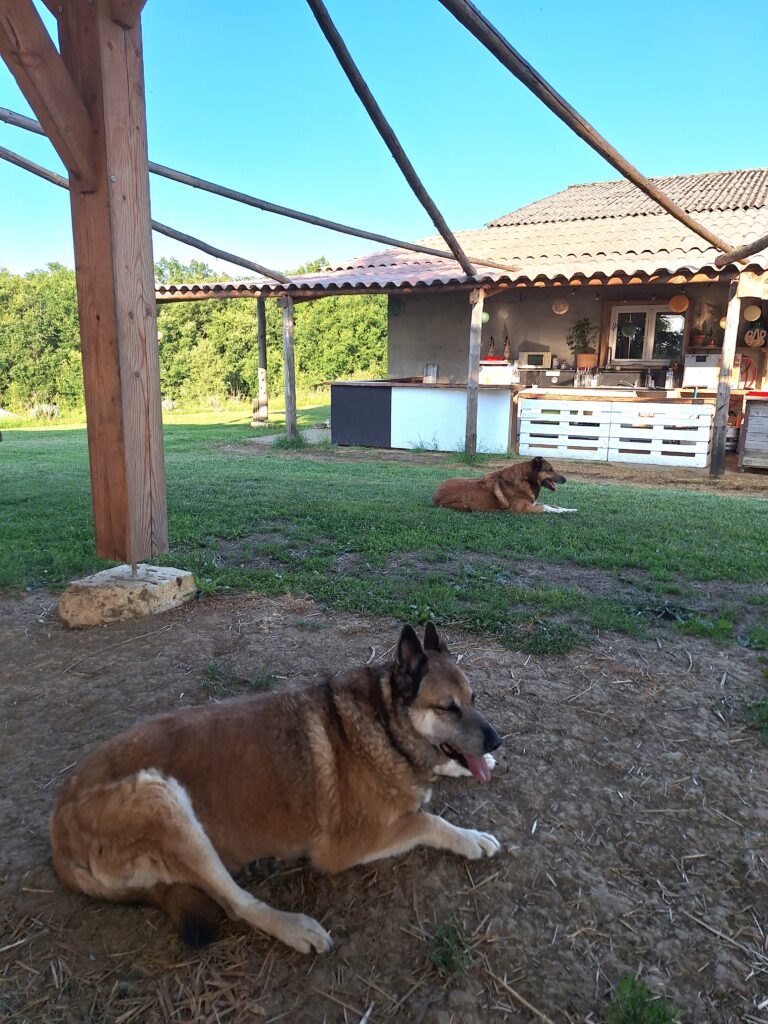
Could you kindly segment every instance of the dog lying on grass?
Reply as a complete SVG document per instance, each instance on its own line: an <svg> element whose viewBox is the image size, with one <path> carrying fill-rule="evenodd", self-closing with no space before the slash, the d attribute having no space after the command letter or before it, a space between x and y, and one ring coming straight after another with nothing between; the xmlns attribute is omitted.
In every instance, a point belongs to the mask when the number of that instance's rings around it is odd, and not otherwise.
<svg viewBox="0 0 768 1024"><path fill-rule="evenodd" d="M433 496L433 504L461 511L508 511L518 513L570 513L578 510L542 504L537 500L542 487L555 491L557 485L566 482L566 478L555 470L550 463L538 455L532 460L514 463L481 478L459 478L446 480L438 487Z"/></svg>
<svg viewBox="0 0 768 1024"><path fill-rule="evenodd" d="M230 873L262 857L307 857L318 871L334 873L425 845L474 859L497 854L501 846L493 835L457 826L421 809L432 773L469 774L488 782L500 738L474 706L474 692L432 623L428 623L423 647L410 625L403 628L394 662L357 668L319 684L174 711L141 724L96 748L63 787L51 817L51 837L54 866L63 883L88 895L121 902L142 902L163 908L190 944L201 945L212 938L222 910L300 951L326 952L333 946L329 933L308 915L278 911L241 889Z"/></svg>

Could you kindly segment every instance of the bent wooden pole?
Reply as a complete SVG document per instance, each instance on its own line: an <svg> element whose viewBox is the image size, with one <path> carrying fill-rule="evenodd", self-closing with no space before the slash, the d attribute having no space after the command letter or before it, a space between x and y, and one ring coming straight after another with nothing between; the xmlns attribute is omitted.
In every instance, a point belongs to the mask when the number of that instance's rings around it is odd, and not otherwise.
<svg viewBox="0 0 768 1024"><path fill-rule="evenodd" d="M734 279L730 285L724 338L720 361L720 367L713 425L710 467L710 475L714 477L722 475L725 471L725 449L732 374L741 310L741 300L738 294L738 279Z"/></svg>
<svg viewBox="0 0 768 1024"><path fill-rule="evenodd" d="M332 20L322 0L307 0L308 5L352 86L411 188L430 216L437 229L465 273L470 277L474 277L476 272L439 210L424 186L359 70Z"/></svg>
<svg viewBox="0 0 768 1024"><path fill-rule="evenodd" d="M291 284L289 278L260 264L218 248L205 241L156 221L151 221L152 230L165 235L206 253L231 263L250 269L284 284ZM0 147L0 158L34 174L64 189L69 190L69 184L65 178L3 147Z"/></svg>
<svg viewBox="0 0 768 1024"><path fill-rule="evenodd" d="M631 164L574 109L511 45L485 16L468 0L440 0L441 4L517 78L561 120L628 180L675 218L716 248L725 251L731 250L732 246L693 218Z"/></svg>
<svg viewBox="0 0 768 1024"><path fill-rule="evenodd" d="M285 401L286 436L291 440L298 439L296 400L294 352L294 305L291 296L282 296L277 301L282 310L283 330L284 393Z"/></svg>
<svg viewBox="0 0 768 1024"><path fill-rule="evenodd" d="M367 240L375 241L391 247L452 260L456 258L452 252L370 231L345 224L276 204L169 167L150 161L148 166L151 173L269 213ZM0 106L0 121L40 135L45 135L38 121ZM481 267L505 270L515 273L520 270L520 266L468 254L468 258L472 263Z"/></svg>
<svg viewBox="0 0 768 1024"><path fill-rule="evenodd" d="M768 235L764 235L753 241L731 250L723 253L715 259L715 266L720 270L731 262L746 261L746 258L768 248Z"/></svg>
<svg viewBox="0 0 768 1024"><path fill-rule="evenodd" d="M484 289L475 289L470 294L469 300L472 305L471 313L468 364L465 443L465 451L469 456L477 453L478 388L482 330L482 319L484 307Z"/></svg>

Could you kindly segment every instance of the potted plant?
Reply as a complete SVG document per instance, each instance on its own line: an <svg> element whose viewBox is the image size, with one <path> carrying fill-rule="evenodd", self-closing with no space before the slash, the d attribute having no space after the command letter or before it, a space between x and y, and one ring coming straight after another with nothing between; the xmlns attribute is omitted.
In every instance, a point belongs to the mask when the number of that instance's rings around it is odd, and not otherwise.
<svg viewBox="0 0 768 1024"><path fill-rule="evenodd" d="M593 344L598 329L588 317L583 317L575 322L571 327L566 337L566 342L574 357L576 368L594 368L597 364L597 355Z"/></svg>
<svg viewBox="0 0 768 1024"><path fill-rule="evenodd" d="M695 347L709 347L714 344L713 337L713 332L711 324L708 320L704 320L697 326L692 329L692 342Z"/></svg>

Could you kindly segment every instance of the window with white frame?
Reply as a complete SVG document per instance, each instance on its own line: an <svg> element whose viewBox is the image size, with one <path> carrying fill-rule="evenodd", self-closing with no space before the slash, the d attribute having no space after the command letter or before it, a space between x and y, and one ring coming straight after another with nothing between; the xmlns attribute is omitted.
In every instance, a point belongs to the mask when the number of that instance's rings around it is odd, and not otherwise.
<svg viewBox="0 0 768 1024"><path fill-rule="evenodd" d="M615 307L611 319L610 344L614 362L672 363L682 358L686 319L685 313L673 313L666 304Z"/></svg>

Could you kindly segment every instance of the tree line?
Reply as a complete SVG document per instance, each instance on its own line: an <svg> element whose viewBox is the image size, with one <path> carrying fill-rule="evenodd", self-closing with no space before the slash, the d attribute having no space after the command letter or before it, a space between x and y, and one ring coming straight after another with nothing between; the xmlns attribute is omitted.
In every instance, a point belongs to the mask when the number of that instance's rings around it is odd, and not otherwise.
<svg viewBox="0 0 768 1024"><path fill-rule="evenodd" d="M74 270L52 262L44 269L18 276L0 268L0 407L19 412L46 402L67 410L82 407L84 399ZM181 403L192 403L211 398L253 397L258 388L257 304L253 299L169 303L158 305L158 339L162 397ZM387 317L386 296L364 295L352 297L331 297L295 306L295 354L297 389L308 390L330 380L348 377L373 377L386 375ZM268 392L279 395L283 386L281 311L274 301L266 301ZM156 279L163 284L223 280L206 263L163 258L155 265ZM292 272L312 272L327 263L322 257Z"/></svg>

